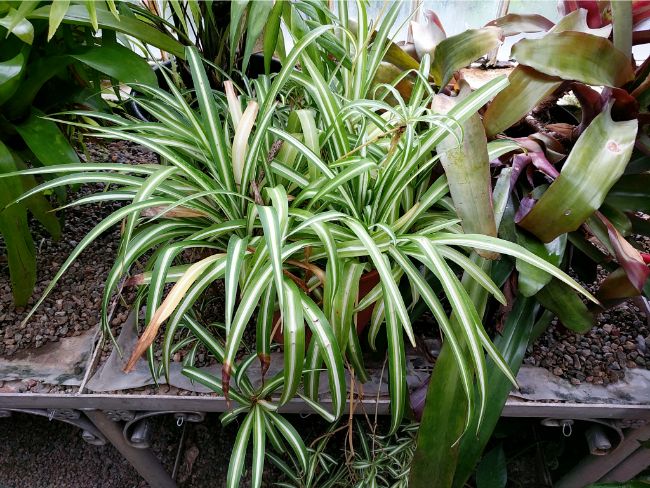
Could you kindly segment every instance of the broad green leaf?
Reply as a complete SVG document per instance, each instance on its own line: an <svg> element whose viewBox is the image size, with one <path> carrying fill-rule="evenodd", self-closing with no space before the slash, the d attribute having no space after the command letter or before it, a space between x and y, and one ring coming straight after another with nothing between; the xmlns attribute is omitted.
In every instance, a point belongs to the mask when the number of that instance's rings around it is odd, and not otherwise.
<svg viewBox="0 0 650 488"><path fill-rule="evenodd" d="M25 306L32 293L36 278L36 261L34 244L29 229L26 208L22 205L14 205L4 208L22 193L22 186L19 178L0 178L0 233L4 239L15 306ZM0 141L0 174L14 172L16 168L15 162L10 151L4 144Z"/></svg>
<svg viewBox="0 0 650 488"><path fill-rule="evenodd" d="M269 20L269 16L273 8L273 2L267 1L254 1L249 3L247 20L246 37L242 63L242 72L246 72L251 53L257 41L265 26Z"/></svg>
<svg viewBox="0 0 650 488"><path fill-rule="evenodd" d="M100 46L96 46L88 48L80 53L70 55L77 60L96 70L124 83L143 84L157 86L157 79L153 71L149 65L144 59L128 48L117 44L107 44Z"/></svg>
<svg viewBox="0 0 650 488"><path fill-rule="evenodd" d="M226 334L228 334L231 326L233 313L236 301L240 275L248 242L248 238L241 238L233 234L228 242L226 268L224 285L225 287L225 318Z"/></svg>
<svg viewBox="0 0 650 488"><path fill-rule="evenodd" d="M238 432L233 446L227 475L226 488L240 488L240 481L244 471L248 443L253 427L253 422L255 414L255 408L246 415Z"/></svg>
<svg viewBox="0 0 650 488"><path fill-rule="evenodd" d="M508 78L510 85L500 92L489 105L483 120L488 137L492 137L510 127L521 119L537 104L556 90L563 81L555 76L546 75L524 65L518 65L510 74Z"/></svg>
<svg viewBox="0 0 650 488"><path fill-rule="evenodd" d="M639 212L650 213L650 174L645 173L643 174L624 175L616 181L606 197L605 202L618 210L626 212Z"/></svg>
<svg viewBox="0 0 650 488"><path fill-rule="evenodd" d="M307 463L309 455L306 447L301 437L292 425L284 418L282 416L270 411L267 415L273 425L281 435L282 435L294 452L298 460L299 465L303 470L307 470Z"/></svg>
<svg viewBox="0 0 650 488"><path fill-rule="evenodd" d="M610 3L612 13L613 33L613 42L615 47L630 59L632 55L633 19L633 2L630 0L625 0L621 1L615 1Z"/></svg>
<svg viewBox="0 0 650 488"><path fill-rule="evenodd" d="M469 406L474 404L475 389L473 381L474 371L474 367L466 353L464 344L466 340L460 341L443 307L435 293L413 264L398 249L392 248L390 253L404 271L409 278L417 287L419 293L443 331L446 342L445 344L449 344L457 365L464 390Z"/></svg>
<svg viewBox="0 0 650 488"><path fill-rule="evenodd" d="M305 317L310 326L313 336L312 340L316 340L321 351L321 356L327 367L327 371L330 387L330 394L332 398L332 404L334 416L338 418L342 415L346 402L345 398L346 392L346 386L342 356L335 337L330 325L320 309L310 298L302 293L301 298Z"/></svg>
<svg viewBox="0 0 650 488"><path fill-rule="evenodd" d="M270 365L271 337L274 325L274 317L275 291L274 286L269 286L262 297L258 311L256 333L256 345L257 353L261 366L262 374L265 374Z"/></svg>
<svg viewBox="0 0 650 488"><path fill-rule="evenodd" d="M634 79L634 72L626 55L614 47L608 40L598 36L581 32L566 31L558 33L550 33L540 39L523 39L513 46L512 55L519 63L533 68L549 76L555 76L568 80L576 80L588 84L618 87Z"/></svg>
<svg viewBox="0 0 650 488"><path fill-rule="evenodd" d="M563 234L546 244L539 242L536 238L521 232L517 232L517 241L518 244L554 265L559 267L563 257L566 246L567 236ZM516 268L519 274L517 279L519 291L523 296L528 297L532 296L540 290L551 281L552 276L530 264L520 260L516 260Z"/></svg>
<svg viewBox="0 0 650 488"><path fill-rule="evenodd" d="M273 274L280 307L284 310L283 300L284 296L284 282L282 254L282 234L278 214L275 208L271 207L258 205L257 210L262 224L267 250L273 270Z"/></svg>
<svg viewBox="0 0 650 488"><path fill-rule="evenodd" d="M395 300L390 296L388 291L384 288L384 295L386 330L388 346L388 367L391 421L389 431L389 435L394 434L402 421L406 407L406 398L408 391L406 380L406 365L404 349L403 331L399 321L396 309Z"/></svg>
<svg viewBox="0 0 650 488"><path fill-rule="evenodd" d="M182 59L185 59L184 47L177 40L134 16L122 15L117 19L109 10L96 5L97 21L99 28L111 30L132 36L147 44L153 45ZM63 18L62 22L78 25L91 25L91 19L87 9L84 5L73 4L68 9ZM49 20L51 8L50 4L35 10L28 15L27 19L36 19Z"/></svg>
<svg viewBox="0 0 650 488"><path fill-rule="evenodd" d="M33 152L40 164L49 166L64 163L81 163L77 155L65 136L54 122L42 118L43 114L35 109L32 109L32 113L25 121L15 125L16 129L32 152Z"/></svg>
<svg viewBox="0 0 650 488"><path fill-rule="evenodd" d="M99 27L98 23L97 14L96 4L95 4L94 0L85 0L86 8L89 16L91 27L92 25L94 32L98 31Z"/></svg>
<svg viewBox="0 0 650 488"><path fill-rule="evenodd" d="M330 322L342 352L345 355L351 330L355 335L357 331L354 315L354 310L359 291L359 280L366 265L353 261L349 261L345 263L342 274L340 276L340 282L336 287L335 295L331 298L333 302L330 312Z"/></svg>
<svg viewBox="0 0 650 488"><path fill-rule="evenodd" d="M584 334L592 328L595 322L595 318L577 294L565 284L556 279L553 279L535 295L540 304L555 314L564 326L580 334Z"/></svg>
<svg viewBox="0 0 650 488"><path fill-rule="evenodd" d="M8 12L5 16L0 18L0 25L8 30L8 33L14 34L14 35L27 44L32 45L34 38L34 27L31 22L28 21L20 11L13 8L10 8Z"/></svg>
<svg viewBox="0 0 650 488"><path fill-rule="evenodd" d="M502 30L496 27L483 27L485 28L469 30L457 35L449 37L438 44L435 48L431 71L435 81L438 86L445 86L451 78L454 72L468 65L480 57L496 48L501 44Z"/></svg>
<svg viewBox="0 0 650 488"><path fill-rule="evenodd" d="M472 473L500 418L503 407L512 389L512 383L498 368L490 367L492 361L488 359L488 376L487 381L490 394L483 424L479 429L477 437L466 435L461 439L458 463L454 477L454 487L459 488L464 486ZM508 315L501 333L495 337L494 342L495 346L500 352L514 374L520 369L527 347L530 341L536 315L539 308L533 299L520 297L516 299L512 309ZM474 429L473 425L467 430L471 433Z"/></svg>
<svg viewBox="0 0 650 488"><path fill-rule="evenodd" d="M268 76L270 73L270 67L272 58L275 52L276 46L278 42L278 38L282 35L280 28L283 3L284 0L277 0L274 5L271 11L265 27L263 53L264 51L264 66L265 72Z"/></svg>
<svg viewBox="0 0 650 488"><path fill-rule="evenodd" d="M436 485L451 488L459 458L460 439L464 431L474 441L476 430L467 431L467 418L471 417L477 420L476 413L469 409L459 376L457 362L451 348L445 344L436 362L428 387L425 406L417 438L417 445L409 476L409 488L429 488L432 480L436 480ZM487 301L487 291L465 275L464 285L479 316L483 317ZM481 260L481 265L489 269L490 261ZM457 316L452 316L452 324L459 326Z"/></svg>
<svg viewBox="0 0 650 488"><path fill-rule="evenodd" d="M20 85L24 70L26 60L21 50L15 57L0 63L0 105L7 101L16 91Z"/></svg>
<svg viewBox="0 0 650 488"><path fill-rule="evenodd" d="M496 227L492 203L490 168L486 136L479 114L475 113L466 120L461 126L462 132L449 135L438 144L437 151L440 156L440 160L444 168L452 199L463 228L466 233L477 233L496 236ZM465 99L471 91L468 85L463 82L461 91L455 99L439 94L434 100L434 110L444 114L448 113L452 106ZM491 253L486 253L483 257L495 259L497 255Z"/></svg>
<svg viewBox="0 0 650 488"><path fill-rule="evenodd" d="M250 0L232 0L230 7L230 26L229 30L230 52L230 64L231 68L234 67L234 61L237 50L237 46L243 34L243 30L242 28L245 10Z"/></svg>
<svg viewBox="0 0 650 488"><path fill-rule="evenodd" d="M476 488L505 488L508 478L506 457L502 444L499 444L487 453L483 458L478 466L476 474Z"/></svg>
<svg viewBox="0 0 650 488"><path fill-rule="evenodd" d="M212 157L207 161L207 165L216 172L215 176L221 180L221 184L226 190L235 191L235 184L230 159L227 155L219 111L203 65L203 61L198 52L197 48L189 45L186 49L186 56L191 67L192 79L196 92L203 124L203 129L207 136Z"/></svg>
<svg viewBox="0 0 650 488"><path fill-rule="evenodd" d="M634 144L638 124L636 120L618 122L611 119L611 104L603 112L596 117L579 138L566 161L559 176L550 186L529 212L517 224L534 234L544 242L549 242L561 234L575 230L596 210L600 207L609 191L621 176L630 158Z"/></svg>
<svg viewBox="0 0 650 488"><path fill-rule="evenodd" d="M263 409L259 403L253 409L253 423L252 428L253 446L252 469L252 475L251 486L255 488L261 487L263 479L265 452L266 437L265 414Z"/></svg>

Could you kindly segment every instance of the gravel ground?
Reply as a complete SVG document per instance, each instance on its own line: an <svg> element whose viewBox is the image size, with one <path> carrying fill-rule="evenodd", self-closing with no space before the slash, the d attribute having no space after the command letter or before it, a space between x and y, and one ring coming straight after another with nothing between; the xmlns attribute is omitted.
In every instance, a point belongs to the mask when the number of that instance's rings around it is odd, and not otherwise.
<svg viewBox="0 0 650 488"><path fill-rule="evenodd" d="M56 342L62 337L77 335L95 325L98 321L103 284L117 249L119 232L117 227L101 236L83 253L61 279L55 288L26 325L21 324L30 308L40 296L54 275L77 244L81 237L91 230L99 221L121 206L119 202L115 204L107 203L70 208L65 211L62 238L55 242L36 221L32 226L34 239L37 249L37 283L27 308L14 308L12 299L7 262L0 257L0 356L10 357L23 348L38 348L49 342ZM86 157L95 162L156 162L155 155L137 146L123 142L100 144L88 142ZM68 196L71 201L101 188L87 186ZM126 317L125 310L119 310L115 317L113 325L119 325ZM0 256L5 255L2 251L3 244L0 237Z"/></svg>
<svg viewBox="0 0 650 488"><path fill-rule="evenodd" d="M551 325L537 340L529 350L524 362L531 365L544 367L555 375L568 380L576 386L584 382L600 385L606 385L624 378L626 369L637 368L650 368L650 325L649 306L647 301L640 297L625 302L602 313L596 317L596 324L590 331L583 335L572 332L554 320ZM632 240L643 252L650 252L650 239L644 236L633 235ZM606 277L606 273L601 269L595 282L582 284L592 293L597 293L599 283Z"/></svg>
<svg viewBox="0 0 650 488"><path fill-rule="evenodd" d="M646 317L633 302L627 302L600 315L597 325L584 335L576 334L555 321L535 343L525 360L526 364L544 367L557 376L570 380L572 384L578 385L584 382L603 385L615 382L624 377L626 368L650 368L650 334Z"/></svg>

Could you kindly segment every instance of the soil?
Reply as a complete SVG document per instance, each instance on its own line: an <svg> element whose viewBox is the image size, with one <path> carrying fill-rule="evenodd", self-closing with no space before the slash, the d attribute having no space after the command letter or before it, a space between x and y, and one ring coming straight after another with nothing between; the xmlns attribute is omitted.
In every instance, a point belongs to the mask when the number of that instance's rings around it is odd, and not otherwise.
<svg viewBox="0 0 650 488"><path fill-rule="evenodd" d="M57 342L60 338L78 334L98 324L103 285L117 250L119 231L118 226L105 233L86 249L64 275L45 301L26 324L22 323L31 307L36 302L55 274L82 237L104 218L121 206L122 202L87 205L66 209L63 216L62 237L57 242L35 221L31 223L32 233L37 250L37 284L26 308L14 308L6 259L0 258L0 357L11 357L20 349L40 347L49 342ZM86 142L86 152L80 157L93 162L148 163L156 162L156 155L142 148L126 142ZM72 201L102 189L102 185L88 185L67 196ZM113 319L113 325L117 326L126 319L127 310L118 310ZM2 240L0 236L0 256L4 256Z"/></svg>

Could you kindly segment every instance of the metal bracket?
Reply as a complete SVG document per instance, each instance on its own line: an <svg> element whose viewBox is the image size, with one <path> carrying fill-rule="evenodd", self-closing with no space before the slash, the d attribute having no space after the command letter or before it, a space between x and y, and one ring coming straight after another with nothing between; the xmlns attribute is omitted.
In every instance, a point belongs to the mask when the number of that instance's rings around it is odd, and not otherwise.
<svg viewBox="0 0 650 488"><path fill-rule="evenodd" d="M125 441L131 446L136 448L145 449L150 447L151 431L149 419L155 416L173 414L179 427L186 422L199 423L204 421L205 414L201 412L188 412L166 411L155 411L153 412L142 412L134 413L131 419L124 424L123 433Z"/></svg>
<svg viewBox="0 0 650 488"><path fill-rule="evenodd" d="M102 434L79 410L71 409L29 409L23 408L0 409L0 418L6 418L11 416L13 412L25 413L45 417L49 420L55 420L67 423L81 429L82 431L82 439L91 445L102 446L106 444L107 440Z"/></svg>

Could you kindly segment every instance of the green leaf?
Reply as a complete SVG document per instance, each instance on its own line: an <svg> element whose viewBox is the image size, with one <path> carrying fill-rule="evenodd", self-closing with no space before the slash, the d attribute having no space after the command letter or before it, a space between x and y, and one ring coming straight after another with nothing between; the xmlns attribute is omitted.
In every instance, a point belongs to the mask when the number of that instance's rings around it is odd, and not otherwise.
<svg viewBox="0 0 650 488"><path fill-rule="evenodd" d="M23 75L26 61L22 51L14 57L6 61L0 62L0 105L7 101L16 91L20 85Z"/></svg>
<svg viewBox="0 0 650 488"><path fill-rule="evenodd" d="M606 197L605 202L618 210L626 212L650 212L650 174L644 173L642 174L636 174L624 175L619 179L615 183Z"/></svg>
<svg viewBox="0 0 650 488"><path fill-rule="evenodd" d="M22 193L22 186L18 177L11 178L0 178L0 233L4 238L15 306L25 306L31 294L36 280L36 261L34 244L29 229L26 208L20 204L4 208ZM0 141L0 174L14 172L16 168L15 162L10 151L4 144Z"/></svg>
<svg viewBox="0 0 650 488"><path fill-rule="evenodd" d="M226 335L229 332L236 300L240 274L246 251L247 243L247 239L232 235L228 243L226 268L225 277L225 317Z"/></svg>
<svg viewBox="0 0 650 488"><path fill-rule="evenodd" d="M301 299L301 293L296 285L292 280L285 278L283 285L285 287L284 296L285 297L282 316L284 344L284 383L282 395L279 401L279 405L283 405L293 398L294 398L302 377L302 371L305 354L305 341L304 320Z"/></svg>
<svg viewBox="0 0 650 488"><path fill-rule="evenodd" d="M439 487L451 487L459 458L460 439L465 429L471 439L475 439L476 430L467 431L467 418L472 417L477 419L467 402L459 376L457 363L451 348L445 344L436 362L428 387L425 406L417 438L417 445L409 476L409 488L429 488L433 479ZM477 283L465 276L464 284L473 305L481 318L484 314L487 301L487 291ZM488 271L491 261L480 260L480 264ZM458 317L454 315L451 320L454 325L459 326Z"/></svg>
<svg viewBox="0 0 650 488"><path fill-rule="evenodd" d="M253 442L252 471L252 475L251 486L255 488L261 487L263 479L266 436L265 418L264 410L258 403L253 410L253 415L254 415L252 428Z"/></svg>
<svg viewBox="0 0 650 488"><path fill-rule="evenodd" d="M96 6L94 0L85 0L86 8L89 16L91 27L92 25L94 32L98 31L99 27L98 23Z"/></svg>
<svg viewBox="0 0 650 488"><path fill-rule="evenodd" d="M477 488L505 488L508 479L507 472L507 465L505 453L501 443L486 454L478 466L476 476L476 484Z"/></svg>
<svg viewBox="0 0 650 488"><path fill-rule="evenodd" d="M448 135L437 147L437 151L446 174L452 199L463 228L466 233L477 233L496 236L496 227L492 203L490 166L489 161L486 136L479 114L475 113L466 120L461 126L462 132ZM439 94L434 100L434 111L447 114L452 107L467 97L471 91L467 84L462 83L462 88L456 99ZM485 258L497 258L494 253L485 253Z"/></svg>
<svg viewBox="0 0 650 488"><path fill-rule="evenodd" d="M273 8L273 2L267 1L253 1L250 4L248 14L245 46L242 63L242 72L246 71L252 50L256 43L265 26L269 20L269 16Z"/></svg>
<svg viewBox="0 0 650 488"><path fill-rule="evenodd" d="M343 354L345 354L347 347L347 343L350 336L350 330L356 335L356 321L353 314L359 290L359 283L365 264L352 261L347 261L340 276L340 281L336 286L336 290L332 300L330 323L331 324L340 347Z"/></svg>
<svg viewBox="0 0 650 488"><path fill-rule="evenodd" d="M636 120L617 122L611 119L611 104L603 112L596 117L579 138L566 161L559 176L537 202L518 224L534 234L544 242L549 242L561 234L575 230L596 210L600 207L609 191L622 174L630 158L633 149L638 124Z"/></svg>
<svg viewBox="0 0 650 488"><path fill-rule="evenodd" d="M212 91L200 56L196 47L188 46L186 50L186 54L191 70L192 77L199 105L201 117L203 121L203 130L207 136L212 157L208 161L207 167L215 168L216 175L220 180L222 186L231 191L235 191L235 184L230 159L227 155L222 125L214 95Z"/></svg>
<svg viewBox="0 0 650 488"><path fill-rule="evenodd" d="M117 80L125 83L142 84L157 86L157 79L153 71L147 62L141 57L130 49L118 44L113 43L88 48L83 52L79 54L71 54L72 57L88 66Z"/></svg>
<svg viewBox="0 0 650 488"><path fill-rule="evenodd" d="M553 279L535 295L540 304L555 314L564 326L580 334L584 334L592 328L595 322L595 318L577 294L565 284L556 279Z"/></svg>
<svg viewBox="0 0 650 488"><path fill-rule="evenodd" d="M630 59L632 54L633 20L633 8L632 1L627 0L615 1L610 3L612 13L613 33L613 42L615 47Z"/></svg>
<svg viewBox="0 0 650 488"><path fill-rule="evenodd" d="M34 28L31 22L28 21L20 11L13 8L10 8L8 13L4 17L0 18L0 26L5 28L11 33L27 44L32 45L34 38Z"/></svg>
<svg viewBox="0 0 650 488"><path fill-rule="evenodd" d="M346 387L343 362L340 349L330 325L319 307L306 295L302 294L301 297L304 315L310 326L312 333L318 344L323 359L326 364L335 419L342 415L345 406Z"/></svg>
<svg viewBox="0 0 650 488"><path fill-rule="evenodd" d="M529 66L547 75L559 77L568 80L576 80L588 84L618 87L634 79L634 72L626 55L614 47L608 40L598 36L581 32L566 31L568 32L550 33L540 39L523 39L512 47L512 56L521 64Z"/></svg>
<svg viewBox="0 0 650 488"><path fill-rule="evenodd" d="M255 414L255 409L252 409L246 416L238 432L233 446L227 475L226 488L239 488L245 465L247 448L249 440L253 427L253 421Z"/></svg>
<svg viewBox="0 0 650 488"><path fill-rule="evenodd" d="M512 383L498 368L492 367L492 362L488 358L488 372L487 383L490 394L483 424L479 429L477 436L467 435L461 439L458 463L454 478L454 487L464 487L473 472L482 452L492 436L493 431L500 418L503 407L512 389ZM539 307L533 298L518 297L515 301L512 309L508 315L501 333L495 337L494 344L514 374L518 372L523 361L527 346L532 339L531 335ZM473 432L474 421L467 431Z"/></svg>
<svg viewBox="0 0 650 488"><path fill-rule="evenodd" d="M56 0L51 3L50 9L48 35L47 40L50 41L56 32L64 17L69 7L70 0Z"/></svg>
<svg viewBox="0 0 650 488"><path fill-rule="evenodd" d="M472 29L446 39L441 42L435 48L431 71L435 81L438 86L445 86L457 70L468 65L483 55L496 48L501 44L502 33L501 29L494 27L485 27L481 29Z"/></svg>
<svg viewBox="0 0 650 488"><path fill-rule="evenodd" d="M559 267L564 255L564 251L566 247L567 235L563 234L547 244L542 243L535 238L519 231L516 238L518 244L554 265ZM552 276L545 272L540 270L534 266L520 260L516 260L516 268L518 272L518 285L519 291L524 297L529 297L535 294L551 281Z"/></svg>
<svg viewBox="0 0 650 488"><path fill-rule="evenodd" d="M26 144L42 165L50 166L65 163L81 163L76 153L65 136L54 122L44 119L42 113L33 108L30 116L23 122L14 126L23 139Z"/></svg>
<svg viewBox="0 0 650 488"><path fill-rule="evenodd" d="M264 64L265 72L268 76L270 73L270 67L272 58L275 52L276 46L278 42L278 37L281 35L280 28L283 4L283 0L276 0L265 27L263 53L264 51Z"/></svg>
<svg viewBox="0 0 650 488"><path fill-rule="evenodd" d="M230 62L231 70L234 66L234 62L237 46L243 34L242 25L241 21L247 6L248 6L249 0L232 0L230 7L229 39L230 41Z"/></svg>
<svg viewBox="0 0 650 488"><path fill-rule="evenodd" d="M258 205L257 209L264 232L264 237L273 271L273 275L278 296L280 307L284 310L283 300L284 298L284 280L282 255L282 234L278 214L275 208L271 207Z"/></svg>
<svg viewBox="0 0 650 488"><path fill-rule="evenodd" d="M175 39L135 16L123 15L117 18L108 10L97 5L96 10L98 28L112 30L132 36L143 42L157 47L180 58L185 60L184 46ZM68 9L63 18L62 22L77 25L91 25L92 22L88 11L84 5L73 4ZM46 5L31 12L26 18L35 19L50 20L51 5Z"/></svg>
<svg viewBox="0 0 650 488"><path fill-rule="evenodd" d="M556 90L563 81L555 76L546 75L524 65L518 65L510 74L508 78L510 85L500 92L489 105L483 120L488 137L492 137L510 127L524 117L537 104Z"/></svg>

